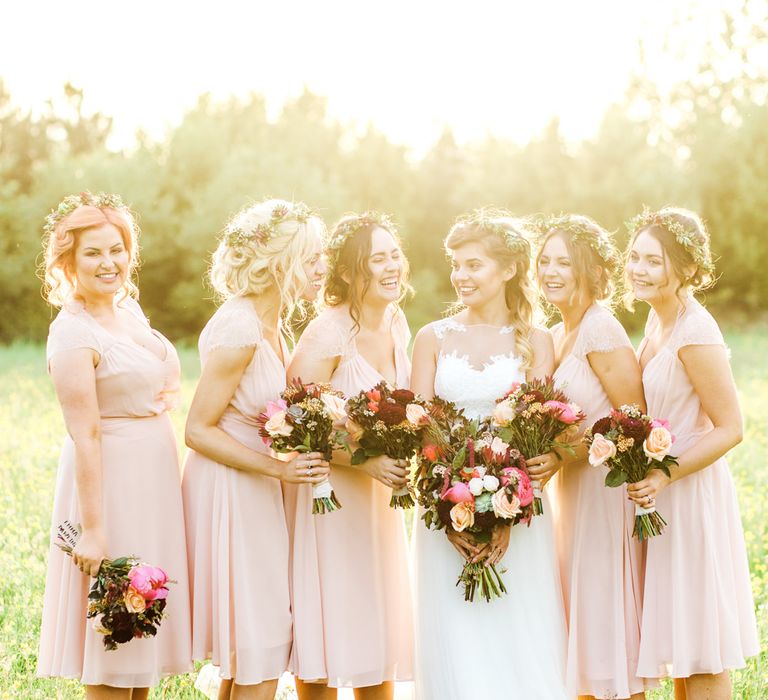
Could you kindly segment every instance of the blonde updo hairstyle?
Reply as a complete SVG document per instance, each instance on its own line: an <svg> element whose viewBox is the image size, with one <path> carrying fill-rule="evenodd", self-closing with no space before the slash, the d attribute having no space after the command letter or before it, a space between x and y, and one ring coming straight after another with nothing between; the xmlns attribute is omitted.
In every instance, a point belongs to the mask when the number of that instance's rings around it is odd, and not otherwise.
<svg viewBox="0 0 768 700"><path fill-rule="evenodd" d="M634 298L631 281L628 275L626 264L636 238L645 231L660 243L663 251L667 271L671 270L680 282L674 293L680 297L689 291L696 292L702 291L712 286L715 281L715 273L710 246L710 237L702 218L693 211L679 207L666 206L655 212L646 211L630 222L630 238L626 249L624 279L626 291L623 298L625 306L632 311L634 307Z"/></svg>
<svg viewBox="0 0 768 700"><path fill-rule="evenodd" d="M538 250L535 261L537 270L546 243L555 236L560 236L565 243L571 263L576 285L576 293L585 292L590 300L601 301L611 305L616 288L615 281L621 262L621 255L612 240L611 234L589 217L577 214L566 214L550 220L543 225L543 232L538 243Z"/></svg>
<svg viewBox="0 0 768 700"><path fill-rule="evenodd" d="M298 311L302 316L306 311L300 303L302 294L309 282L303 267L320 248L326 232L324 222L315 215L297 213L309 211L305 205L292 203L279 199L268 199L239 211L228 224L213 255L209 273L210 284L223 300L234 296L259 295L274 287L278 290L283 318L290 318ZM273 214L278 211L288 212L276 221ZM259 227L268 233L258 234Z"/></svg>
<svg viewBox="0 0 768 700"><path fill-rule="evenodd" d="M479 243L483 245L487 253L503 270L511 269L515 275L505 283L505 300L511 316L511 325L514 329L518 351L526 369L533 365L533 347L530 339L534 326L537 307L537 293L530 278L531 248L524 222L506 212L481 212L468 216L460 217L450 230L444 241L444 245L447 255L469 243ZM457 303L452 310L456 312L464 307Z"/></svg>
<svg viewBox="0 0 768 700"><path fill-rule="evenodd" d="M89 203L75 207L71 212L56 221L46 234L44 241L43 296L53 307L60 307L77 298L77 279L75 269L75 254L81 236L84 232L106 225L113 225L119 233L129 257L129 262L125 280L119 293L119 299L129 296L138 297L138 289L132 278L139 262L138 239L139 230L133 215L127 207L96 206Z"/></svg>

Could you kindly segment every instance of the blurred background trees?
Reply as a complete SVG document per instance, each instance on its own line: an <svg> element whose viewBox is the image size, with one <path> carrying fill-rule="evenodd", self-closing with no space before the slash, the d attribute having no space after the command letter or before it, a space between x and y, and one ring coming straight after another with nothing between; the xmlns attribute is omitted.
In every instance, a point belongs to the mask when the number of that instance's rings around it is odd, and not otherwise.
<svg viewBox="0 0 768 700"><path fill-rule="evenodd" d="M555 119L526 145L489 136L479 142L458 144L449 130L443 132L428 151L416 160L404 147L393 144L372 126L357 132L329 118L324 98L307 91L285 104L277 117L269 119L262 95L217 102L204 95L160 143L138 134L133 148L119 153L109 150L110 116L83 112L83 92L69 83L40 116L21 112L0 81L0 342L44 338L52 313L40 296L40 283L33 273L39 261L42 218L67 194L85 190L118 192L140 216L142 263L140 274L142 304L155 325L174 339L194 339L212 310L212 295L203 277L222 224L240 207L269 195L305 201L319 211L330 226L341 213L376 208L389 212L400 223L418 294L407 306L413 329L438 315L452 298L440 243L457 214L481 206L505 207L516 213L575 211L591 215L626 241L623 223L646 204L654 208L671 203L698 210L708 222L721 280L707 295L707 303L733 320L764 314L768 298L768 278L762 269L768 257L768 119L765 61L766 17L754 15L752 2L723 16L721 34L702 52L692 78L662 92L642 62L623 99L608 110L594 137L576 144L565 141ZM668 39L676 51L684 51L670 26Z"/></svg>

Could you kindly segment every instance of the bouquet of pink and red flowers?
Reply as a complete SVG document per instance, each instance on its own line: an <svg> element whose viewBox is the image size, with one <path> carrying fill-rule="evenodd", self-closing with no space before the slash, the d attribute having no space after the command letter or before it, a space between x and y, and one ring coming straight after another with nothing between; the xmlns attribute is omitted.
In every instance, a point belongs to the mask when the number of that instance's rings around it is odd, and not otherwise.
<svg viewBox="0 0 768 700"><path fill-rule="evenodd" d="M670 466L677 464L677 459L669 454L675 439L666 420L653 418L643 413L637 405L625 405L615 409L607 416L599 419L585 434L584 439L589 448L589 463L595 467L606 465L609 470L605 480L606 486L617 487L625 483L635 483L643 480L652 469L659 469L670 477ZM646 508L635 503L635 518L634 535L641 540L661 534L667 524L663 517L657 512L653 503Z"/></svg>
<svg viewBox="0 0 768 700"><path fill-rule="evenodd" d="M568 397L556 387L552 376L542 380L536 379L523 383L515 383L512 388L505 396L498 400L492 415L492 424L501 438L521 452L526 459L545 454L556 449L573 453L573 449L568 443L568 437L576 435L578 425L585 417L580 408L569 401ZM540 484L534 480L533 485L535 497L533 509L535 516L543 513Z"/></svg>
<svg viewBox="0 0 768 700"><path fill-rule="evenodd" d="M124 644L135 638L147 638L155 635L164 615L168 592L167 583L173 583L162 569L143 563L133 555L112 560L103 560L88 596L87 618L93 618L93 629L103 635L103 643L106 650L115 650L119 644ZM80 536L80 528L66 521L57 527L57 546L70 556Z"/></svg>
<svg viewBox="0 0 768 700"><path fill-rule="evenodd" d="M313 383L304 383L299 379L294 379L280 395L279 400L267 403L266 410L258 416L257 421L262 439L267 446L279 453L298 452L302 453L319 452L330 462L333 450L346 448L345 433L340 427L346 418L343 395L327 384ZM313 514L322 514L338 510L342 507L328 479L313 486Z"/></svg>
<svg viewBox="0 0 768 700"><path fill-rule="evenodd" d="M369 458L384 455L394 459L410 460L416 450L421 446L424 433L431 422L425 401L408 389L393 389L384 380L370 390L362 392L347 400L346 409L348 417L346 427L349 437L361 446L352 454L351 464L357 465ZM409 486L393 489L390 507L409 508L414 505Z"/></svg>
<svg viewBox="0 0 768 700"><path fill-rule="evenodd" d="M533 491L523 456L478 421L469 421L451 403L436 399L430 405L433 424L427 437L433 439L417 453L417 478L418 498L425 511L423 518L427 527L437 529L450 528L457 532L469 532L478 543L489 542L494 528L524 522L529 524L532 516ZM478 590L486 602L507 592L499 570L485 562L466 562L456 584L463 584L465 601L473 601Z"/></svg>

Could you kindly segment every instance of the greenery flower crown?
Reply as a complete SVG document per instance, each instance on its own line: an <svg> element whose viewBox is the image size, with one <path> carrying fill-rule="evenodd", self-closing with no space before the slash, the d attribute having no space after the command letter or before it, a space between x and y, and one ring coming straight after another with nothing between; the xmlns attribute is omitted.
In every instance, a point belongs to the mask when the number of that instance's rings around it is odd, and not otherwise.
<svg viewBox="0 0 768 700"><path fill-rule="evenodd" d="M585 244L599 256L606 264L616 267L620 262L620 256L618 251L606 234L599 233L597 229L591 226L584 221L568 215L562 214L558 216L545 217L535 220L535 226L539 235L539 243L541 244L544 238L552 232L557 231L566 233L573 242Z"/></svg>
<svg viewBox="0 0 768 700"><path fill-rule="evenodd" d="M530 243L524 235L508 225L503 224L500 219L513 217L507 212L480 209L459 217L454 225L477 228L487 232L495 234L503 240L507 248L514 254L530 255Z"/></svg>
<svg viewBox="0 0 768 700"><path fill-rule="evenodd" d="M381 227L393 234L397 234L397 229L393 222L388 215L375 211L368 211L358 216L350 217L340 223L335 227L326 247L326 251L329 259L332 264L337 262L340 252L346 241L358 231L367 227Z"/></svg>
<svg viewBox="0 0 768 700"><path fill-rule="evenodd" d="M77 195L69 195L62 200L56 209L46 216L44 231L47 235L52 235L56 224L68 216L81 206L93 206L99 208L109 208L123 211L127 211L127 208L122 201L119 195L114 194L102 193L94 195L87 191L84 191Z"/></svg>
<svg viewBox="0 0 768 700"><path fill-rule="evenodd" d="M676 240L690 255L696 265L702 270L710 275L714 273L714 267L709 250L698 238L700 231L696 228L687 228L673 213L662 210L655 212L644 206L643 212L634 217L626 224L631 236L633 236L642 229L650 227L659 227L667 230L674 235Z"/></svg>
<svg viewBox="0 0 768 700"><path fill-rule="evenodd" d="M264 245L273 238L279 235L279 227L287 221L295 221L303 225L311 218L316 215L305 203L295 203L290 205L286 204L279 204L274 207L268 222L249 222L249 210L242 211L234 217L225 228L223 239L228 247L237 247L253 243Z"/></svg>

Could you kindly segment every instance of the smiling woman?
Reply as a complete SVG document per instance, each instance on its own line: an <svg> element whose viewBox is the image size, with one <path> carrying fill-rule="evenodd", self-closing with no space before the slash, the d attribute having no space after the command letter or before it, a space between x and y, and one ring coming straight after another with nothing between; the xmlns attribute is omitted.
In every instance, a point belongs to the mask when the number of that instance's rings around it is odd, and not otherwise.
<svg viewBox="0 0 768 700"><path fill-rule="evenodd" d="M45 289L50 304L63 307L50 328L47 351L49 368L68 431L58 469L51 538L63 522L79 523L83 530L72 552L73 564L55 545L50 545L37 674L78 679L87 686L88 699L117 698L141 700L162 677L190 670L190 618L179 465L175 440L168 413L179 389L179 362L172 344L150 327L133 295L138 291L130 278L137 259L137 229L133 216L117 196L83 194L66 198L46 222ZM87 621L89 577L96 576L104 560L132 555L163 568L177 582L167 599L166 620L154 638L135 639L113 651L106 651L102 642L106 621L94 626ZM137 492L136 484L152 485Z"/></svg>

